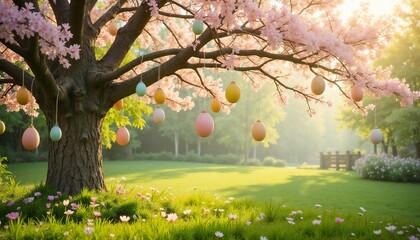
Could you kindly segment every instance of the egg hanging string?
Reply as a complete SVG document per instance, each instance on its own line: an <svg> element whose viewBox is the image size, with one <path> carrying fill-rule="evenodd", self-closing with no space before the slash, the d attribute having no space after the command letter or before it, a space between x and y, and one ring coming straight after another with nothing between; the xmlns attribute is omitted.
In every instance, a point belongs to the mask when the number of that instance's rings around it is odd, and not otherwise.
<svg viewBox="0 0 420 240"><path fill-rule="evenodd" d="M57 91L56 104L55 121L56 125L58 125L58 110L59 96L59 92L60 94L59 89L57 85Z"/></svg>
<svg viewBox="0 0 420 240"><path fill-rule="evenodd" d="M35 80L35 78L34 78L31 84L30 93L31 91L32 97L33 95L33 87ZM33 115L31 115L31 127L33 124Z"/></svg>

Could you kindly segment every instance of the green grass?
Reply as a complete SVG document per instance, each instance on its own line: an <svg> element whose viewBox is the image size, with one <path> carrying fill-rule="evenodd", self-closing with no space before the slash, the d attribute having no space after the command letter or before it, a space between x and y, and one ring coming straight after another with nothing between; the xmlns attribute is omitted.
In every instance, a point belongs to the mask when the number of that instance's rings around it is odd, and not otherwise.
<svg viewBox="0 0 420 240"><path fill-rule="evenodd" d="M178 162L148 161L108 161L103 163L107 185L113 184L110 178L115 178L115 182L125 176L127 188L138 188L148 189L152 187L162 190L170 188L173 193L178 196L184 196L196 191L211 195L217 194L225 198L230 197L252 200L261 203L274 202L297 208L310 208L317 204L321 204L323 208L342 213L353 213L359 211L360 206L367 209L367 213L390 219L394 218L419 221L420 217L420 184L383 182L360 179L355 172L340 172L323 170L263 167L203 164ZM8 170L12 171L21 185L31 186L45 180L47 163L23 163L9 165Z"/></svg>

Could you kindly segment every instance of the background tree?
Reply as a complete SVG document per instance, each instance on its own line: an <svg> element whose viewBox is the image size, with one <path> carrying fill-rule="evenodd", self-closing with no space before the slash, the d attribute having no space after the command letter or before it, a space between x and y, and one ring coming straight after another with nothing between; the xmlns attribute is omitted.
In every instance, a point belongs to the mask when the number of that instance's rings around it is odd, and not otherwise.
<svg viewBox="0 0 420 240"><path fill-rule="evenodd" d="M384 67L392 67L391 77L404 79L405 83L409 84L412 90L416 91L420 91L420 27L418 23L420 19L419 11L420 7L420 1L416 0L406 0L402 9L403 21L401 31L396 34L388 47L384 49L382 57L375 62L375 64ZM376 105L377 125L381 130L384 136L382 143L384 152L388 154L388 148L391 144L393 155L397 155L397 146L403 146L409 144L414 144L416 151L416 157L420 159L420 101L416 99L411 107L402 108L397 103L395 97L390 96L378 99L369 99L363 103ZM369 136L370 131L374 126L374 112L368 114L367 118L351 114L351 108L343 111L341 118L343 125L355 129L359 129L359 133L366 138Z"/></svg>
<svg viewBox="0 0 420 240"><path fill-rule="evenodd" d="M102 128L105 115L115 102L134 93L136 84L142 79L148 87L148 95L152 96L157 87L161 87L167 95L167 104L174 110L191 107L191 98L180 98L177 90L182 87L198 90L204 89L211 95L219 98L223 96L220 83L203 78L203 68L224 68L245 73L257 82L271 82L276 89L279 101L283 102L285 91L291 91L306 101L309 109L314 102L325 102L324 98L312 94L305 85L290 85L287 80L287 73L277 66L290 63L292 71L313 72L307 78L313 78L314 74L322 75L326 81L347 96L348 88L357 83L376 95L397 94L403 106L411 105L418 95L413 93L397 79L391 79L379 69L374 71L366 65L385 44L392 22L391 18L374 19L359 12L344 23L339 18L336 8L339 2L326 0L312 1L273 1L233 0L221 1L191 0L97 1L75 0L35 1L7 0L0 3L0 44L1 51L0 70L6 74L0 81L3 98L0 103L8 105L8 110L16 109L15 92L20 86L30 87L34 81L32 94L37 101L21 108L34 115L38 105L45 115L48 129L58 123L63 132L63 138L57 142L49 141L47 184L73 195L83 189L105 189L102 168ZM134 46L142 46L146 52L125 64L123 62ZM206 29L196 37L190 27L195 19L205 22ZM104 47L106 52L101 58L97 52ZM114 32L114 22L120 28Z"/></svg>

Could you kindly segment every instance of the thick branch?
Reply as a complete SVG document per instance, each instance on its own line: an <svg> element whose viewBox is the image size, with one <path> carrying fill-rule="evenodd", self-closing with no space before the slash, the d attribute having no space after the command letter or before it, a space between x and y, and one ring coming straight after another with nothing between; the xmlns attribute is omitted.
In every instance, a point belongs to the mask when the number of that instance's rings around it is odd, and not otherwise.
<svg viewBox="0 0 420 240"><path fill-rule="evenodd" d="M69 44L77 44L81 46L82 46L83 31L86 13L86 0L79 0L75 1L71 1L70 6L69 22L70 26L70 31L72 32L73 36L69 42Z"/></svg>
<svg viewBox="0 0 420 240"><path fill-rule="evenodd" d="M57 25L60 25L64 23L68 23L69 21L70 4L69 3L67 0L49 0L50 6L51 6L54 13L55 17L57 21Z"/></svg>
<svg viewBox="0 0 420 240"><path fill-rule="evenodd" d="M100 62L105 69L116 69L121 63L127 53L136 39L141 33L149 21L151 17L151 13L148 5L146 1L144 1L139 8L128 21L124 27L120 28L114 42ZM168 0L161 0L157 2L159 7L163 6Z"/></svg>
<svg viewBox="0 0 420 240"><path fill-rule="evenodd" d="M23 82L22 79L23 75L23 71L21 68L14 64L4 59L0 59L0 70L6 73L14 79L5 79L5 80L1 82L1 84L8 83L10 83L21 86L26 86L29 90L31 84L34 79L34 77L29 74L30 73L25 72Z"/></svg>
<svg viewBox="0 0 420 240"><path fill-rule="evenodd" d="M105 13L93 24L95 31L96 29L97 34L99 34L100 30L106 23L114 18L116 14L120 12L121 8L127 1L128 0L120 0L114 5Z"/></svg>
<svg viewBox="0 0 420 240"><path fill-rule="evenodd" d="M171 55L175 55L179 53L182 49L165 49L165 50L154 52L147 54L144 55L133 60L121 67L112 72L105 73L100 75L95 85L100 85L118 78L135 67L139 65L143 62L149 61L158 58Z"/></svg>

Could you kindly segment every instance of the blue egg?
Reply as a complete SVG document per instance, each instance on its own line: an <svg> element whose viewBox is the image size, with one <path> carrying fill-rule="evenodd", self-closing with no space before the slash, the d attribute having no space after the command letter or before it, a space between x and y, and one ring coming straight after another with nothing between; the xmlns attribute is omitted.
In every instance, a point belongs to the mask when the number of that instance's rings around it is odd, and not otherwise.
<svg viewBox="0 0 420 240"><path fill-rule="evenodd" d="M53 126L50 132L50 137L52 141L56 141L55 142L60 140L62 136L62 132L60 128L59 129L58 125Z"/></svg>
<svg viewBox="0 0 420 240"><path fill-rule="evenodd" d="M136 91L137 95L142 96L144 96L146 93L146 85L141 81L137 84L136 89Z"/></svg>

